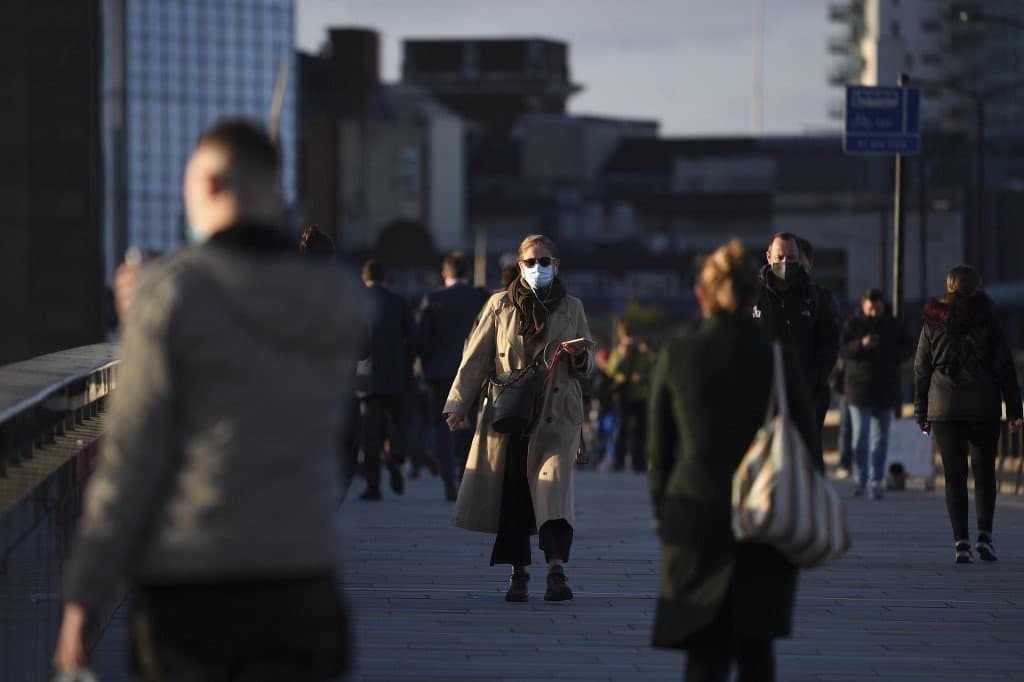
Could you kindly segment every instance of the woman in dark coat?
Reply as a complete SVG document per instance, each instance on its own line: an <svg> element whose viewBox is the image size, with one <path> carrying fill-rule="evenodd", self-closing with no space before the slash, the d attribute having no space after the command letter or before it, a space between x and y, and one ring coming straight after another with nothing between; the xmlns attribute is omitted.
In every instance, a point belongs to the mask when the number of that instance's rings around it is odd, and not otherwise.
<svg viewBox="0 0 1024 682"><path fill-rule="evenodd" d="M991 301L981 289L981 276L970 266L962 265L952 269L947 278L947 295L927 301L915 361L915 414L923 432L932 434L939 447L944 469L946 503L953 529L956 563L970 563L972 559L968 526L967 457L969 449L974 476L978 534L976 548L983 561L997 560L992 540L994 509L996 494L995 461L1002 401L1006 403L1006 416L1013 431L1022 426L1022 405L1019 385L1009 347L992 313Z"/></svg>
<svg viewBox="0 0 1024 682"><path fill-rule="evenodd" d="M687 650L686 679L726 680L735 659L741 680L770 680L774 678L773 638L790 635L798 570L769 545L735 542L731 529L731 494L733 474L764 420L773 370L771 341L749 313L759 283L738 240L712 253L704 265L696 289L704 320L694 331L667 344L660 353L652 379L648 442L650 481L657 532L662 542L662 576L653 635L653 646ZM813 407L796 358L786 350L785 371L791 413L820 471L823 467L813 416Z"/></svg>

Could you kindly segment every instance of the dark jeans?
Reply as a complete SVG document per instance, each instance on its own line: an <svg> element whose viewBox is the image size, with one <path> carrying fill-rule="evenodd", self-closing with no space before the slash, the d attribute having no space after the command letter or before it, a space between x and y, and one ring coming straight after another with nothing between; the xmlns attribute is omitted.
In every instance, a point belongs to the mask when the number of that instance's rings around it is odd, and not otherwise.
<svg viewBox="0 0 1024 682"><path fill-rule="evenodd" d="M888 448L888 439L892 414L892 409L877 410L872 408L849 405L854 454L857 471L857 486L864 490L869 482L880 486L884 479Z"/></svg>
<svg viewBox="0 0 1024 682"><path fill-rule="evenodd" d="M500 509L499 526L492 552L491 565L508 564L515 566L525 566L532 563L530 536L536 532L536 523L527 476L526 465L528 438L510 436L505 459L505 472ZM573 530L566 520L560 519L544 523L539 530L540 549L545 553L546 562L556 559L568 562L573 536Z"/></svg>
<svg viewBox="0 0 1024 682"><path fill-rule="evenodd" d="M939 447L944 471L946 504L952 526L955 541L969 538L968 523L967 459L969 451L974 478L977 521L979 531L992 532L993 528L994 509L997 491L995 472L995 462L999 431L999 421L967 422L935 421L931 423L931 431Z"/></svg>
<svg viewBox="0 0 1024 682"><path fill-rule="evenodd" d="M616 443L614 470L624 470L626 461L627 443L629 448L634 471L643 471L647 468L645 463L646 449L647 411L647 402L622 402L619 406L619 428Z"/></svg>
<svg viewBox="0 0 1024 682"><path fill-rule="evenodd" d="M136 672L143 680L185 682L298 680L320 682L339 677L350 665L348 618L330 574L304 578L223 581L134 586L131 622L132 657Z"/></svg>
<svg viewBox="0 0 1024 682"><path fill-rule="evenodd" d="M430 414L435 423L435 454L437 458L442 479L446 483L453 483L456 476L460 477L465 468L473 437L473 428L464 428L454 432L450 431L442 413L447 397L454 379L430 383L431 395ZM474 421L471 414L466 418L471 426Z"/></svg>
<svg viewBox="0 0 1024 682"><path fill-rule="evenodd" d="M364 458L365 475L368 487L372 489L380 488L381 455L386 440L390 440L390 450L384 464L390 468L396 467L403 462L406 451L407 425L407 397L405 393L396 395L364 397L360 399L361 429L361 447Z"/></svg>

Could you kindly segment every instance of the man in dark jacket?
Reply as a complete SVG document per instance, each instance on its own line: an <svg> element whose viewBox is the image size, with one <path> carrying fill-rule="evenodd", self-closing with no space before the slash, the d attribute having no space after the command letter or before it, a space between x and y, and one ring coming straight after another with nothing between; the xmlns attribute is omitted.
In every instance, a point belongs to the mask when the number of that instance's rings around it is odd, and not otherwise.
<svg viewBox="0 0 1024 682"><path fill-rule="evenodd" d="M816 283L813 278L814 256L814 248L810 241L802 237L796 237L799 253L799 263L811 280L810 286L814 292L815 298L819 303L827 301L838 334L839 316L839 305L837 295L832 291ZM819 431L822 430L825 418L831 403L831 389L826 378L826 383L824 387L818 387L813 396ZM840 452L842 453L842 444L840 444ZM844 406L840 405L841 411Z"/></svg>
<svg viewBox="0 0 1024 682"><path fill-rule="evenodd" d="M450 431L442 415L444 403L459 367L465 342L477 316L488 298L488 293L471 285L469 281L470 269L468 260L464 254L455 252L444 258L442 265L443 288L429 293L424 297L420 308L418 324L418 345L424 378L430 386L430 414L435 426L435 451L448 502L457 499L456 470L460 473L465 468L473 433L472 429L461 429L455 432Z"/></svg>
<svg viewBox="0 0 1024 682"><path fill-rule="evenodd" d="M362 278L377 315L367 334L369 354L356 365L356 395L360 398L361 440L367 488L359 499L380 500L380 456L386 439L391 443L385 463L390 475L390 484L395 493L401 494L405 489L400 467L406 452L406 415L407 394L411 387L412 365L414 357L414 327L411 313L402 297L392 292L385 286L386 270L382 261L370 260L363 265Z"/></svg>
<svg viewBox="0 0 1024 682"><path fill-rule="evenodd" d="M796 235L780 232L774 236L766 253L767 265L760 271L761 291L753 310L754 318L758 320L771 338L780 340L800 358L805 382L816 406L815 413L819 434L823 425L829 390L827 380L837 358L838 325L832 299L828 292L813 285L806 271L799 264L800 252Z"/></svg>
<svg viewBox="0 0 1024 682"><path fill-rule="evenodd" d="M840 354L844 362L844 398L847 403L851 420L853 449L858 477L854 495L863 495L867 489L870 472L871 495L875 500L882 497L889 428L893 409L901 404L900 366L913 352L913 340L900 323L887 312L883 294L879 289L871 289L862 297L861 306L845 323L841 337Z"/></svg>

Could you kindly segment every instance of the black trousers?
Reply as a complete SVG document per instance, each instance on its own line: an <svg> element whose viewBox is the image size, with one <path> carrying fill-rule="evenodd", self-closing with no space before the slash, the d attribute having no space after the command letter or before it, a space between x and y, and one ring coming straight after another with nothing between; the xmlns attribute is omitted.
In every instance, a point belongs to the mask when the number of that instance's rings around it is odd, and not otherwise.
<svg viewBox="0 0 1024 682"><path fill-rule="evenodd" d="M447 483L454 483L455 479L460 479L465 469L474 434L475 415L472 409L467 417L468 426L454 432L450 431L442 413L449 391L455 379L436 381L430 383L431 392L430 415L434 425L434 441L435 455L438 460L441 478Z"/></svg>
<svg viewBox="0 0 1024 682"><path fill-rule="evenodd" d="M944 470L946 503L954 535L954 541L969 538L968 521L967 460L969 452L974 478L977 521L979 531L992 532L995 502L997 493L995 463L999 432L999 421L967 422L937 421L931 422L932 433L939 447Z"/></svg>
<svg viewBox="0 0 1024 682"><path fill-rule="evenodd" d="M135 671L144 681L194 682L297 680L319 682L340 677L350 665L349 628L346 612L330 574L303 578L223 581L134 586L131 622L131 649Z"/></svg>
<svg viewBox="0 0 1024 682"><path fill-rule="evenodd" d="M631 459L634 471L646 471L646 441L647 419L647 402L621 402L619 408L619 427L616 443L614 470L621 470L625 468L627 448L631 454Z"/></svg>
<svg viewBox="0 0 1024 682"><path fill-rule="evenodd" d="M831 393L827 386L823 388L819 388L814 391L814 405L816 424L818 431L819 441L823 432L824 424L831 401Z"/></svg>
<svg viewBox="0 0 1024 682"><path fill-rule="evenodd" d="M339 434L339 454L341 458L342 492L342 499L346 496L352 481L357 472L358 454L360 447L361 436L360 413L360 401L353 395L343 408L346 412L346 425L344 431Z"/></svg>
<svg viewBox="0 0 1024 682"><path fill-rule="evenodd" d="M695 644L688 649L685 676L686 682L728 682L730 670L735 660L739 682L773 682L775 678L775 665L773 640L752 640L732 641L725 639L709 639Z"/></svg>
<svg viewBox="0 0 1024 682"><path fill-rule="evenodd" d="M407 450L406 446L407 432L407 396L404 394L368 396L360 399L361 429L361 447L364 459L365 475L368 487L372 489L380 488L381 455L386 440L390 440L390 451L385 462L388 467L394 467L402 463Z"/></svg>
<svg viewBox="0 0 1024 682"><path fill-rule="evenodd" d="M733 596L730 591L713 620L688 638L685 645L687 660L684 677L687 682L728 682L731 666L736 663L739 682L774 682L775 672L774 643L772 639L737 639L733 614Z"/></svg>
<svg viewBox="0 0 1024 682"><path fill-rule="evenodd" d="M528 439L511 435L505 457L505 472L500 509L499 526L494 545L490 565L509 564L515 566L526 566L532 563L530 535L537 533L535 518L527 476L526 463ZM573 536L573 528L563 519L545 522L539 530L540 549L545 553L546 562L556 559L568 562Z"/></svg>

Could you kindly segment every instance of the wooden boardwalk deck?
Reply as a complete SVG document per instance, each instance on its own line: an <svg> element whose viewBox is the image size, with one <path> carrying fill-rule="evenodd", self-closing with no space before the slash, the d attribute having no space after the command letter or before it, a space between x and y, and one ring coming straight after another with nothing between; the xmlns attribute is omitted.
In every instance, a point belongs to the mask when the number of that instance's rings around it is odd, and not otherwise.
<svg viewBox="0 0 1024 682"><path fill-rule="evenodd" d="M411 481L405 495L370 504L352 499L341 508L345 529L345 584L356 622L356 680L681 680L682 654L651 649L648 644L657 582L658 546L652 535L645 476L586 472L577 478L578 529L568 575L577 599L556 605L542 601L544 571L537 551L530 603L504 603L506 568L488 566L491 536L460 531L449 526L450 505L442 502L438 479ZM848 500L855 545L850 554L829 568L802 574L794 637L778 643L779 680L945 680L1024 679L1024 503L1018 498L1000 497L996 520L996 542L1002 560L995 564L953 565L950 535L941 492L910 491L890 494L882 501ZM112 626L96 660L104 680L124 679L119 664L123 623Z"/></svg>

